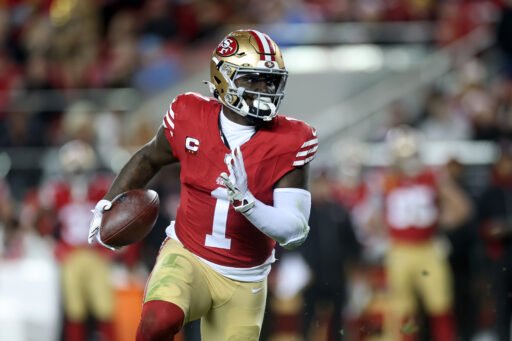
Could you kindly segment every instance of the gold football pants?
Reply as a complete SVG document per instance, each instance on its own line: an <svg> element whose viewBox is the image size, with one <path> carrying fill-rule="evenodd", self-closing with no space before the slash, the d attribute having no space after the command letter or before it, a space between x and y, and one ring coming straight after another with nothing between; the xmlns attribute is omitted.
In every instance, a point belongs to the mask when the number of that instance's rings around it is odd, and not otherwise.
<svg viewBox="0 0 512 341"><path fill-rule="evenodd" d="M63 294L65 315L70 321L79 322L85 321L89 313L94 317L100 321L107 321L111 319L113 314L113 290L111 282L111 274L110 261L103 256L96 250L92 248L83 248L71 251L62 264L62 276Z"/></svg>
<svg viewBox="0 0 512 341"><path fill-rule="evenodd" d="M145 302L153 300L161 300L173 303L180 307L185 315L185 323L201 318L201 334L203 340L258 340L261 329L266 300L267 282L241 282L229 279L219 274L185 248L177 241L168 239L161 248L158 258L147 285L145 297Z"/></svg>
<svg viewBox="0 0 512 341"><path fill-rule="evenodd" d="M451 273L447 262L445 253L436 241L431 240L423 243L395 243L391 245L386 260L386 272L388 280L388 285L391 313L388 317L391 323L387 325L392 331L392 335L401 329L408 328L406 319L412 317L416 311L416 304L418 297L429 316L444 314L450 311L452 303Z"/></svg>

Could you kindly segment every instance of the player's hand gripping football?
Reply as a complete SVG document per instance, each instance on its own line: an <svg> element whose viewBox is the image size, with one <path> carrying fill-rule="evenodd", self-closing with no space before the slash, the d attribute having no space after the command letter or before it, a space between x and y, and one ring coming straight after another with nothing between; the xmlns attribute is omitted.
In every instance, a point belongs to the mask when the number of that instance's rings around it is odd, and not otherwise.
<svg viewBox="0 0 512 341"><path fill-rule="evenodd" d="M239 147L237 147L228 155L226 157L225 161L230 173L229 175L224 172L220 174L220 178L223 184L226 186L229 199L235 210L241 213L245 213L251 209L255 204L255 199L248 189L247 176L245 169L242 153Z"/></svg>
<svg viewBox="0 0 512 341"><path fill-rule="evenodd" d="M90 223L88 239L88 244L93 244L95 239L96 239L99 244L115 252L116 248L115 248L106 244L102 242L100 233L101 223L103 213L111 208L112 203L108 200L103 199L99 201L91 212L93 213L93 217Z"/></svg>

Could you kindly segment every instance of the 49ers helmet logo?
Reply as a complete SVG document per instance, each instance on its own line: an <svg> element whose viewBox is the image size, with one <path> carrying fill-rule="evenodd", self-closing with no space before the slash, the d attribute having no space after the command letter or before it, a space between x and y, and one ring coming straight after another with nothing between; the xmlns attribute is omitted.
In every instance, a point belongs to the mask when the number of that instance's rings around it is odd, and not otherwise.
<svg viewBox="0 0 512 341"><path fill-rule="evenodd" d="M219 44L216 50L217 54L222 57L226 57L230 56L234 54L238 51L238 43L235 39L231 37L227 37Z"/></svg>

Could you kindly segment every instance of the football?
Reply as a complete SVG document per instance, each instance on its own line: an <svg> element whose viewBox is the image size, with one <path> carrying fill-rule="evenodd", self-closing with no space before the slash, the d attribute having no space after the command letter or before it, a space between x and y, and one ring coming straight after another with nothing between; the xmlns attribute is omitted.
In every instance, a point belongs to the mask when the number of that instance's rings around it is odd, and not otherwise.
<svg viewBox="0 0 512 341"><path fill-rule="evenodd" d="M135 189L120 194L113 199L111 208L103 213L100 231L100 236L103 243L116 248L131 244L141 240L149 234L157 220L159 212L159 199L158 195L154 190L144 189Z"/></svg>

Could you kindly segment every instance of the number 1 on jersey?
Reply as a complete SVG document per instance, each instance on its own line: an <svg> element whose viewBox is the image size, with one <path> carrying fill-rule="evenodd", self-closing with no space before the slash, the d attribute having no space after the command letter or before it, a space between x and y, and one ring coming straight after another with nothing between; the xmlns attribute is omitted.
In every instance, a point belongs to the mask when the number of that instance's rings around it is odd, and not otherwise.
<svg viewBox="0 0 512 341"><path fill-rule="evenodd" d="M207 234L205 240L205 246L226 249L230 249L231 243L231 239L226 238L226 233L227 219L230 203L227 194L227 189L220 187L211 192L212 197L217 198L216 202L213 219L212 234Z"/></svg>

